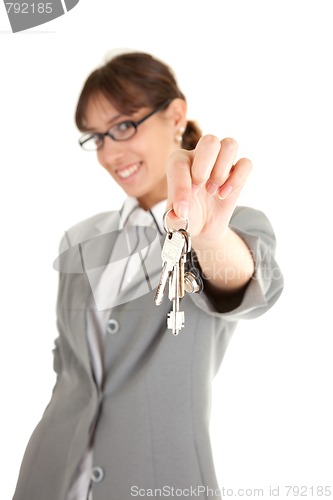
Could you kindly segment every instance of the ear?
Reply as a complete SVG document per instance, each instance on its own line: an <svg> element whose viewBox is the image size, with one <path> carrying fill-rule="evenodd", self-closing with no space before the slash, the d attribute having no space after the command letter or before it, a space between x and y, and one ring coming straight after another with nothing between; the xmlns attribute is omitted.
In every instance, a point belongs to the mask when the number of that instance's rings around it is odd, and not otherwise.
<svg viewBox="0 0 333 500"><path fill-rule="evenodd" d="M176 131L182 128L185 130L187 122L187 104L183 99L179 98L174 98L168 107L168 111L170 119L172 119L173 123L175 127Z"/></svg>

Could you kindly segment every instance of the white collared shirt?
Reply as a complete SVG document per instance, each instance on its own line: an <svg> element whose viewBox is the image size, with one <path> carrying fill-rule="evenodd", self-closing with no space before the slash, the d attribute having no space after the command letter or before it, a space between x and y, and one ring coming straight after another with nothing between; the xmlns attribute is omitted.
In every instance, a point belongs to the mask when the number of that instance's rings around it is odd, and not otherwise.
<svg viewBox="0 0 333 500"><path fill-rule="evenodd" d="M100 387L102 386L104 369L103 364L103 353L108 320L112 311L112 307L121 303L121 297L126 297L126 291L142 264L142 260L147 261L152 246L148 245L143 255L139 256L136 252L131 257L118 261L116 266L109 264L102 270L96 270L96 286L92 287L93 296L86 312L87 328L87 339L89 347L91 363L96 383ZM148 211L141 208L136 198L128 197L125 201L120 213L119 230L133 226L150 227L156 229L160 234L164 234L163 223L163 216L166 209L166 199L158 203ZM92 494L90 487L91 481L91 473L93 465L93 446L88 449L80 464L78 472L66 500L92 500ZM114 248L112 252L124 252L124 248ZM142 286L147 286L142 279Z"/></svg>

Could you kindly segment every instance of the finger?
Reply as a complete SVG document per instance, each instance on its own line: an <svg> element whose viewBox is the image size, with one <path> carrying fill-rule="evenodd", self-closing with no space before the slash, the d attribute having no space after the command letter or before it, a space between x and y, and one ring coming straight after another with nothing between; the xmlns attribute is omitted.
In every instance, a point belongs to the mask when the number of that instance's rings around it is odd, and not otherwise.
<svg viewBox="0 0 333 500"><path fill-rule="evenodd" d="M168 187L168 207L172 207L175 215L182 220L187 220L189 216L189 210L192 191L191 166L193 154L189 151L179 150L174 153L171 156L168 163L167 175ZM172 218L172 213L170 215Z"/></svg>
<svg viewBox="0 0 333 500"><path fill-rule="evenodd" d="M193 163L191 169L192 181L194 188L199 188L205 185L210 176L220 152L221 148L221 144L218 138L212 135L206 135L201 137L195 149Z"/></svg>
<svg viewBox="0 0 333 500"><path fill-rule="evenodd" d="M246 158L242 158L237 162L231 170L230 175L224 183L218 190L217 194L220 199L226 199L231 193L235 194L239 194L239 193L245 184L248 177L251 172L252 168L252 164L250 160Z"/></svg>
<svg viewBox="0 0 333 500"><path fill-rule="evenodd" d="M230 138L225 138L220 142L221 148L218 157L212 170L208 181L206 185L206 189L210 194L214 195L225 182L229 175L233 164L234 164L236 159L238 148L238 144L234 139Z"/></svg>

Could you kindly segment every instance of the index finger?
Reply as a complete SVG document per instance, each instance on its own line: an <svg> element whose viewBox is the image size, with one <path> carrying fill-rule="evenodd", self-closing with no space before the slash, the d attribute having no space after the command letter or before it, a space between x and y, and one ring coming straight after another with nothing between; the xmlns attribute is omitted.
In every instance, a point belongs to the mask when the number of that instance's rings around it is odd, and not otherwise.
<svg viewBox="0 0 333 500"><path fill-rule="evenodd" d="M171 155L168 164L167 174L168 188L168 207L172 207L175 215L182 220L187 220L189 215L190 203L192 192L192 188L191 167L193 155L192 152L183 150L178 150Z"/></svg>

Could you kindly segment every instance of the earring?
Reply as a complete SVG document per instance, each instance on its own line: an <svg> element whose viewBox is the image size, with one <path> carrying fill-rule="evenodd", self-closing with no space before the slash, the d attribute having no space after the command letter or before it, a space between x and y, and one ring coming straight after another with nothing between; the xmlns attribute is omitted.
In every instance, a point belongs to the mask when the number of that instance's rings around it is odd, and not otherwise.
<svg viewBox="0 0 333 500"><path fill-rule="evenodd" d="M177 135L176 135L175 139L177 143L181 143L182 141L182 136L185 130L185 127L181 126L178 131Z"/></svg>

